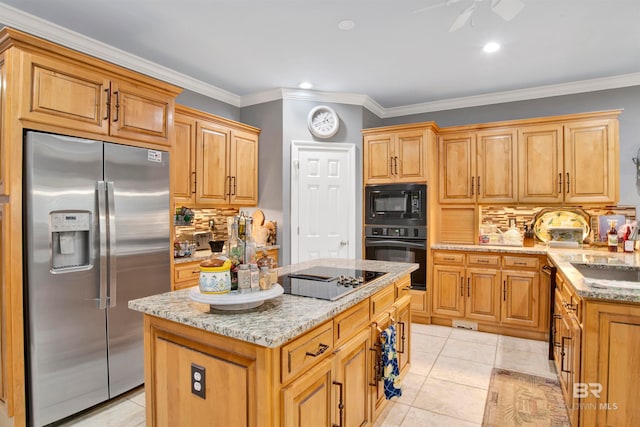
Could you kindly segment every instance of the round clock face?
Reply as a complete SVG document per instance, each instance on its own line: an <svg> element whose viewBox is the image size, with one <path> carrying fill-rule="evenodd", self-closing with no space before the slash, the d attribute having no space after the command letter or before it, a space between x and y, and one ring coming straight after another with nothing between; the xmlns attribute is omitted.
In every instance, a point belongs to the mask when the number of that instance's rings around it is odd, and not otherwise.
<svg viewBox="0 0 640 427"><path fill-rule="evenodd" d="M308 126L311 133L317 137L326 138L333 136L337 133L339 126L339 119L334 110L326 106L317 106L311 110L308 116Z"/></svg>

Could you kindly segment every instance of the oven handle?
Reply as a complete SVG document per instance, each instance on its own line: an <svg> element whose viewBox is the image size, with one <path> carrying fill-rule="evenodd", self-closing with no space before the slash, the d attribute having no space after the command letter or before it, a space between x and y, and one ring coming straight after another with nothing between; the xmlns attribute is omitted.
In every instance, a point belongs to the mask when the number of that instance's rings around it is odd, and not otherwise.
<svg viewBox="0 0 640 427"><path fill-rule="evenodd" d="M390 239L381 240L377 240L365 239L365 247L406 247L422 249L426 249L426 241L421 241L421 243L411 242L413 241Z"/></svg>

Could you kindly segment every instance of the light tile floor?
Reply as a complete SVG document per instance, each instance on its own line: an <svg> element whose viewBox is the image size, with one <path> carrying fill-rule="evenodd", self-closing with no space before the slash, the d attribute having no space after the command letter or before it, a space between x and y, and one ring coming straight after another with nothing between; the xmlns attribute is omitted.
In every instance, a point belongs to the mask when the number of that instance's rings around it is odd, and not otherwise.
<svg viewBox="0 0 640 427"><path fill-rule="evenodd" d="M537 341L433 325L412 324L411 367L402 384L403 396L391 400L374 426L379 427L416 427L445 426L450 427L481 426L492 367L497 367L556 379L557 375L552 363L547 360L547 342ZM142 387L66 422L62 426L87 427L137 427L145 425L145 401L144 390Z"/></svg>

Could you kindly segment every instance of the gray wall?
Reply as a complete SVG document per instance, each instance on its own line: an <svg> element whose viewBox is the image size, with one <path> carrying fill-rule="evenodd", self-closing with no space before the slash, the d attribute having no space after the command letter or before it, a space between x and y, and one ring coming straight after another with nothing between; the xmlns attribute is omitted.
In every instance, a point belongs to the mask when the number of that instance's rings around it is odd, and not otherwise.
<svg viewBox="0 0 640 427"><path fill-rule="evenodd" d="M183 105L232 120L236 121L240 121L240 108L234 106L208 97L192 91L185 90L176 98L176 102Z"/></svg>
<svg viewBox="0 0 640 427"><path fill-rule="evenodd" d="M287 225L283 230L280 253L283 257L283 263L289 263L291 258L290 249L291 231L288 226L290 222L290 180L291 140L351 143L356 146L356 167L355 176L358 177L355 190L357 195L362 193L362 141L361 130L363 126L363 107L354 105L315 102L295 100L284 100L283 105L283 148L282 152L283 158L283 223ZM320 104L327 105L334 109L340 118L340 127L336 135L327 139L316 139L307 128L307 115L312 108ZM362 238L361 220L362 216L362 204L361 197L356 197L356 242L351 243L356 245L356 258L362 258L361 244Z"/></svg>
<svg viewBox="0 0 640 427"><path fill-rule="evenodd" d="M636 167L631 158L637 157L640 146L640 86L630 87L522 101L459 109L383 119L383 125L402 124L433 120L441 127L498 121L568 114L615 109L625 109L619 117L620 131L620 204L636 206L636 210L640 208L640 188L636 183Z"/></svg>

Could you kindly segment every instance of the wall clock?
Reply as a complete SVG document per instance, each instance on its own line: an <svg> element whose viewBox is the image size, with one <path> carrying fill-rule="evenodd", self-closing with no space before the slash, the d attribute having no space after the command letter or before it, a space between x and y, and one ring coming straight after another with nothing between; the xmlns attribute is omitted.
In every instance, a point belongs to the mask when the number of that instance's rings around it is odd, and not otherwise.
<svg viewBox="0 0 640 427"><path fill-rule="evenodd" d="M320 138L328 138L333 136L337 133L339 126L339 117L333 109L327 106L317 106L310 111L307 120L308 128L313 135Z"/></svg>

